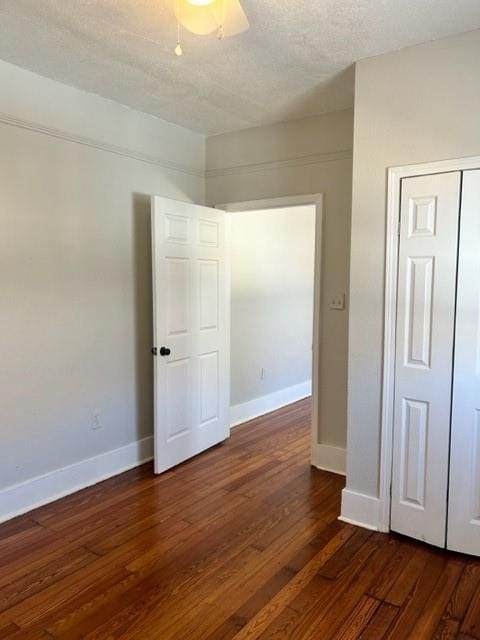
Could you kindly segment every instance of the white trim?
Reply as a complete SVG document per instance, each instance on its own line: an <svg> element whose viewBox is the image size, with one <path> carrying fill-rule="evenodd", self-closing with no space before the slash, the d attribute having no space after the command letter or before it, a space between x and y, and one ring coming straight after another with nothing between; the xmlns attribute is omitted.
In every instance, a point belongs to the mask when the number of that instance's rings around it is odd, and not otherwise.
<svg viewBox="0 0 480 640"><path fill-rule="evenodd" d="M346 449L344 448L321 444L314 444L312 451L312 465L319 469L341 475L346 476Z"/></svg>
<svg viewBox="0 0 480 640"><path fill-rule="evenodd" d="M267 161L256 163L249 163L245 164L206 170L206 178L209 179L227 176L262 172L297 167L301 167L318 164L322 164L344 160L351 160L353 155L352 149L346 149L335 152L312 154L301 156L297 156L275 161Z"/></svg>
<svg viewBox="0 0 480 640"><path fill-rule="evenodd" d="M182 173L203 179L205 179L205 171L192 168L152 155L148 154L132 149L112 144L96 139L72 133L67 131L49 127L33 121L21 119L15 116L0 112L0 123L5 125L23 129L81 145L150 164L159 166L165 169Z"/></svg>
<svg viewBox="0 0 480 640"><path fill-rule="evenodd" d="M231 218L225 213L225 235L226 239L225 262L226 276L225 274L226 290L226 309L225 313L226 333L226 346L227 352L226 356L227 360L226 369L226 398L225 400L227 409L226 416L228 436L230 438L231 422L228 411L231 406Z"/></svg>
<svg viewBox="0 0 480 640"><path fill-rule="evenodd" d="M6 488L0 491L0 523L5 521L109 478L152 460L153 456L153 437L146 438L114 450L103 453L93 457Z"/></svg>
<svg viewBox="0 0 480 640"><path fill-rule="evenodd" d="M230 407L230 425L232 428L258 417L310 396L312 389L311 381L308 381L286 388L244 403Z"/></svg>
<svg viewBox="0 0 480 640"><path fill-rule="evenodd" d="M50 127L34 121L20 118L11 114L0 112L0 124L11 126L31 131L54 138L60 139L117 155L159 166L165 169L182 173L206 180L207 179L232 175L237 175L313 165L352 159L353 154L351 149L346 149L333 152L297 156L280 160L260 162L215 169L197 169L167 160L155 155L145 153L129 148L116 145L97 139Z"/></svg>
<svg viewBox="0 0 480 640"><path fill-rule="evenodd" d="M321 343L321 310L323 238L323 226L324 222L323 209L323 193L297 195L249 201L221 204L215 206L228 212L235 212L263 210L309 205L314 205L316 211L315 244L314 287L313 341L312 350L312 416L311 439L311 459L313 463L318 442L318 436L319 426L318 422L319 406Z"/></svg>
<svg viewBox="0 0 480 640"><path fill-rule="evenodd" d="M356 492L346 488L342 492L342 508L340 517L338 519L344 522L367 529L376 531L380 530L379 515L380 502L378 498Z"/></svg>
<svg viewBox="0 0 480 640"><path fill-rule="evenodd" d="M324 217L323 214L323 195L319 195L316 200L315 248L314 263L314 297L313 306L314 310L313 317L312 360L312 407L311 430L311 463L313 461L318 443L319 435L319 408L320 400L319 396L321 387L320 372L321 350L321 299L323 290L322 286L323 236Z"/></svg>
<svg viewBox="0 0 480 640"><path fill-rule="evenodd" d="M384 338L383 361L381 439L381 446L379 488L379 512L378 516L379 530L390 531L390 492L392 468L394 387L397 291L398 269L398 223L400 210L401 180L410 177L455 171L471 170L480 168L480 157L468 157L468 158L444 160L436 162L394 167L388 170L387 217L386 246L385 286Z"/></svg>
<svg viewBox="0 0 480 640"><path fill-rule="evenodd" d="M304 195L285 196L273 198L245 201L223 204L216 204L215 207L232 213L237 212L243 212L259 210L268 210L291 207L309 205L322 205L323 194L308 194Z"/></svg>

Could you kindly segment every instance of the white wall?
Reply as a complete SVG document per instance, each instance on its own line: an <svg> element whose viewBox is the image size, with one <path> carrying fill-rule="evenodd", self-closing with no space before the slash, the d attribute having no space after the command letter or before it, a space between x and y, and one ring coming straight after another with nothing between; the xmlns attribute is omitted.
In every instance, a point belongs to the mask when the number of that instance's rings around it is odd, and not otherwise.
<svg viewBox="0 0 480 640"><path fill-rule="evenodd" d="M253 211L229 214L231 223L231 405L238 405L311 380L312 360L313 298L315 216L315 206L303 206L265 211ZM262 367L266 376L261 377Z"/></svg>
<svg viewBox="0 0 480 640"><path fill-rule="evenodd" d="M325 196L324 207L324 228L322 293L321 306L321 341L319 442L341 448L345 446L346 436L348 302L346 311L330 311L328 301L332 294L348 291L349 277L352 130L354 113L348 110L308 119L224 134L207 139L207 201L211 204L229 203L267 198L323 192Z"/></svg>
<svg viewBox="0 0 480 640"><path fill-rule="evenodd" d="M178 199L204 201L204 137L1 62L0 65L0 355L0 489L145 438L152 434L152 334L149 194L155 193ZM92 431L93 414L99 411L103 429Z"/></svg>
<svg viewBox="0 0 480 640"><path fill-rule="evenodd" d="M356 76L354 154L350 307L348 426L348 486L350 490L375 497L378 493L380 437L381 388L383 334L386 210L386 172L388 167L480 154L480 82L479 78L480 30L457 36L358 62Z"/></svg>
<svg viewBox="0 0 480 640"><path fill-rule="evenodd" d="M60 84L5 63L0 63L0 289L3 298L0 308L0 490L18 484L148 438L152 432L151 287L149 193L198 202L205 201L205 138L90 94ZM342 447L345 441L347 313L330 312L325 302L332 293L347 291L350 212L351 132L352 112L346 111L301 121L215 137L208 142L208 201L214 203L318 192L325 193L325 230L322 327L322 379L320 441ZM92 431L93 417L98 411L102 428ZM9 494L16 505L16 490Z"/></svg>

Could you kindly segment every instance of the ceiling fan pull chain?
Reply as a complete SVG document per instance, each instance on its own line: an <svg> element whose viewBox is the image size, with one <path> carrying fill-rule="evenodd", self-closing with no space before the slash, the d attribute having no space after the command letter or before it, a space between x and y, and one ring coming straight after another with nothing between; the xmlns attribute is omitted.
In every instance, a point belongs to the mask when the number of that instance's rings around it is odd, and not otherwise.
<svg viewBox="0 0 480 640"><path fill-rule="evenodd" d="M221 8L221 15L220 13L221 18L219 27L217 32L217 36L219 40L223 40L225 36L225 33L224 26L226 18L225 9L225 0L220 0L221 4L220 6Z"/></svg>
<svg viewBox="0 0 480 640"><path fill-rule="evenodd" d="M177 56L181 56L183 55L183 51L180 40L180 0L175 0L176 2L177 27L177 43L175 48L174 51Z"/></svg>

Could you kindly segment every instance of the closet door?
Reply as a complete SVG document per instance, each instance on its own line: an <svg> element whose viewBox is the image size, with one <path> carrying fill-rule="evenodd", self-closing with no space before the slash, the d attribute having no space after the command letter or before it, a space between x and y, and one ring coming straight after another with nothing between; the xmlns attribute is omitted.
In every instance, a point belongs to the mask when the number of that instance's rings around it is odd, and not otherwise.
<svg viewBox="0 0 480 640"><path fill-rule="evenodd" d="M457 303L454 374L450 477L447 546L453 550L480 555L480 170L464 171L463 177Z"/></svg>
<svg viewBox="0 0 480 640"><path fill-rule="evenodd" d="M448 469L449 460L453 351L460 188L461 176L460 171L405 179L402 181L398 292L393 464L391 515L391 529L438 546L444 546L446 533Z"/></svg>

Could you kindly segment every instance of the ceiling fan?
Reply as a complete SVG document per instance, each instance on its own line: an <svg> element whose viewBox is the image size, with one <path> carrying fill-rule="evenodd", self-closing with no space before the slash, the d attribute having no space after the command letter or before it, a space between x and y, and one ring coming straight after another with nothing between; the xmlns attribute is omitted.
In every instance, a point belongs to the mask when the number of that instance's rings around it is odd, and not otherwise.
<svg viewBox="0 0 480 640"><path fill-rule="evenodd" d="M173 0L174 11L177 21L177 45L175 49L176 55L181 56L183 52L180 40L180 30L181 26L193 33L199 35L205 35L216 33L219 39L241 33L249 28L249 22L239 0Z"/></svg>

